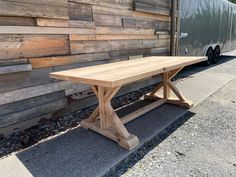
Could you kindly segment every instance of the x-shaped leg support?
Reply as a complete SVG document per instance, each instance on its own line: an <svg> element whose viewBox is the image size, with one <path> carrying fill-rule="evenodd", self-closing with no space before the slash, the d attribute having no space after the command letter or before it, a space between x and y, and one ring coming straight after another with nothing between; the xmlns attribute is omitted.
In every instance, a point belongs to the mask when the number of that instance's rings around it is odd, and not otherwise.
<svg viewBox="0 0 236 177"><path fill-rule="evenodd" d="M111 100L120 88L121 87L108 88L100 86L92 86L92 89L97 97L99 102L98 106L87 120L81 122L81 126L85 127L86 128L91 129L115 141L121 146L129 150L130 150L135 147L139 144L139 141L137 137L129 133L125 127L122 121L118 116L114 110L111 105Z"/></svg>
<svg viewBox="0 0 236 177"><path fill-rule="evenodd" d="M193 102L189 100L187 100L174 84L171 81L171 80L178 72L182 70L182 68L180 68L178 69L166 72L162 74L163 80L152 92L145 96L146 99L158 100L163 99L168 103L178 105L185 108L189 109L193 107ZM163 94L162 95L158 92L162 90L163 92ZM171 92L172 90L173 94L171 96Z"/></svg>
<svg viewBox="0 0 236 177"><path fill-rule="evenodd" d="M152 92L145 96L146 99L151 99L156 101L140 109L135 111L132 113L121 118L120 119L111 105L111 100L119 90L121 86L109 88L100 86L94 86L96 85L91 86L93 91L97 97L99 102L98 107L94 111L89 118L81 122L81 126L85 128L90 129L107 137L117 142L118 144L126 149L130 150L137 146L139 142L138 138L134 135L130 134L127 130L124 125L125 124L150 111L164 104L165 103L169 103L179 105L183 107L190 108L194 105L192 102L187 100L180 92L170 80L183 68L180 68L175 70L169 71L163 73L163 80ZM159 96L158 92L162 89L164 94L160 95ZM173 92L173 96L171 96L171 91Z"/></svg>

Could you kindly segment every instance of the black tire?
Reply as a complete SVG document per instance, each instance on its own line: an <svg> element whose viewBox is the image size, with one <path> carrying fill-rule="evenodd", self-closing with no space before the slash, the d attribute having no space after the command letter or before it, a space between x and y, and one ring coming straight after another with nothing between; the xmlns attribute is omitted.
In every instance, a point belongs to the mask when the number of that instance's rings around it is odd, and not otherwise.
<svg viewBox="0 0 236 177"><path fill-rule="evenodd" d="M221 52L219 47L217 46L214 50L214 55L212 64L213 62L214 64L219 62L219 60Z"/></svg>
<svg viewBox="0 0 236 177"><path fill-rule="evenodd" d="M209 48L206 54L206 55L208 58L209 59L202 64L205 66L210 66L213 62L214 52L212 48Z"/></svg>

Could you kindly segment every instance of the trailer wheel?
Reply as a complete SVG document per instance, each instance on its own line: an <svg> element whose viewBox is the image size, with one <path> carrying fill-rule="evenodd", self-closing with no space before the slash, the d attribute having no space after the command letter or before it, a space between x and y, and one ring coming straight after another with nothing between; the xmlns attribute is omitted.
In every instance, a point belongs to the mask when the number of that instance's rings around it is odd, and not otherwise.
<svg viewBox="0 0 236 177"><path fill-rule="evenodd" d="M207 52L206 55L208 58L208 60L204 62L204 66L209 66L213 63L214 53L213 49L210 47Z"/></svg>
<svg viewBox="0 0 236 177"><path fill-rule="evenodd" d="M219 58L221 53L219 46L218 46L214 49L214 53L213 62L214 64L219 62Z"/></svg>

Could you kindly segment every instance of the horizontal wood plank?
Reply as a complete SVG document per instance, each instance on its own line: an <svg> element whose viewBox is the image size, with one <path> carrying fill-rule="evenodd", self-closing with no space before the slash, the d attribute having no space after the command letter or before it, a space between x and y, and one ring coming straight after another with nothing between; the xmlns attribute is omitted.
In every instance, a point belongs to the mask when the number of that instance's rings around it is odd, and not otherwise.
<svg viewBox="0 0 236 177"><path fill-rule="evenodd" d="M53 27L69 27L69 22L68 20L52 19L40 18L36 18L36 22L37 26Z"/></svg>
<svg viewBox="0 0 236 177"><path fill-rule="evenodd" d="M103 60L107 60L110 58L108 53L93 53L91 54L74 55L68 56L48 57L44 58L30 58L29 61L34 69L39 68L51 67L67 65L83 63L97 61Z"/></svg>
<svg viewBox="0 0 236 177"><path fill-rule="evenodd" d="M168 21L169 23L170 19L171 21L170 16L158 14L156 14L145 12L132 11L132 16L136 18L143 19L155 20L162 21Z"/></svg>
<svg viewBox="0 0 236 177"><path fill-rule="evenodd" d="M78 41L80 42L76 41L72 41L71 44L71 53L74 54L89 53L104 52L108 52L109 50L109 45L107 41Z"/></svg>
<svg viewBox="0 0 236 177"><path fill-rule="evenodd" d="M9 66L17 65L28 64L28 59L24 58L20 58L22 59L13 59L5 60L7 59L1 60L0 61L0 67Z"/></svg>
<svg viewBox="0 0 236 177"><path fill-rule="evenodd" d="M121 28L122 24L122 18L118 16L111 15L95 14L94 15L94 20L96 25L99 26L120 26Z"/></svg>
<svg viewBox="0 0 236 177"><path fill-rule="evenodd" d="M69 12L70 20L76 20L87 21L91 21L93 20L92 7L91 5L82 3L69 2Z"/></svg>
<svg viewBox="0 0 236 177"><path fill-rule="evenodd" d="M0 116L7 115L9 114L18 112L32 108L36 106L39 106L47 103L52 102L59 100L61 100L65 98L65 92L63 91L53 92L55 93L46 94L44 95L31 98L6 104L0 106Z"/></svg>
<svg viewBox="0 0 236 177"><path fill-rule="evenodd" d="M156 39L160 38L156 35L117 35L113 34L115 35L70 35L70 39L71 41L90 40L133 40L138 39L136 40L141 39Z"/></svg>
<svg viewBox="0 0 236 177"><path fill-rule="evenodd" d="M48 18L65 19L69 19L68 8L66 7L57 6L53 5L44 4L32 3L34 4L28 3L23 3L16 1L10 1L0 0L0 15L7 16L14 16L33 17L43 17Z"/></svg>
<svg viewBox="0 0 236 177"><path fill-rule="evenodd" d="M156 6L151 5L137 2L135 2L135 11L138 11L150 13L163 15L170 16L170 9L163 8Z"/></svg>
<svg viewBox="0 0 236 177"><path fill-rule="evenodd" d="M69 49L68 38L66 35L0 35L0 59L13 59L18 58L33 57L37 57L55 55L62 55L67 54L69 53Z"/></svg>
<svg viewBox="0 0 236 177"><path fill-rule="evenodd" d="M87 4L96 5L96 6L109 7L118 9L122 9L131 10L132 8L131 4L123 3L119 3L119 1L115 0L116 1L112 0L70 0L70 2L75 2Z"/></svg>
<svg viewBox="0 0 236 177"><path fill-rule="evenodd" d="M95 24L92 20L92 22L88 21L72 20L69 20L69 25L70 27L81 28L95 29Z"/></svg>
<svg viewBox="0 0 236 177"><path fill-rule="evenodd" d="M32 69L32 68L31 64L25 64L21 65L17 65L9 66L0 67L0 75L4 74L15 73L22 72L31 71Z"/></svg>
<svg viewBox="0 0 236 177"><path fill-rule="evenodd" d="M76 28L65 28L47 27L35 27L17 26L18 27L10 26L2 26L0 29L0 34L53 34L51 35L60 34L93 34L96 32L92 29L88 29Z"/></svg>
<svg viewBox="0 0 236 177"><path fill-rule="evenodd" d="M29 87L21 89L5 92L0 93L0 105L1 105L5 104L22 100L47 94L59 91L64 90L69 87L72 84L65 81L61 81L63 82L59 82L47 84L31 87Z"/></svg>
<svg viewBox="0 0 236 177"><path fill-rule="evenodd" d="M2 16L1 18L0 16L0 26L35 26L35 22L34 18L24 17L6 17Z"/></svg>
<svg viewBox="0 0 236 177"><path fill-rule="evenodd" d="M130 28L114 27L103 27L97 26L96 29L96 34L120 34L127 35L132 34L149 35L153 35L155 33L155 29L144 29L134 28Z"/></svg>
<svg viewBox="0 0 236 177"><path fill-rule="evenodd" d="M132 16L132 12L131 10L123 9L119 9L110 7L98 6L93 5L92 7L93 11L93 13L98 14L116 15L123 16Z"/></svg>
<svg viewBox="0 0 236 177"><path fill-rule="evenodd" d="M34 4L47 5L60 6L67 7L68 5L68 0L37 0L39 1L31 0L17 0L17 2L24 3ZM12 2L16 2L16 0L4 0L7 1Z"/></svg>
<svg viewBox="0 0 236 177"><path fill-rule="evenodd" d="M146 4L160 7L168 9L172 8L171 7L171 1L169 0L150 0L146 1L140 0L134 0L134 2L142 3Z"/></svg>
<svg viewBox="0 0 236 177"><path fill-rule="evenodd" d="M40 106L36 106L30 109L29 109L19 112L14 113L9 115L1 116L0 117L0 128L2 128L16 123L28 120L41 115L53 112L54 111L64 108L67 104L67 103L66 99L62 99L64 100L61 100L45 104Z"/></svg>
<svg viewBox="0 0 236 177"><path fill-rule="evenodd" d="M24 88L53 83L55 82L55 79L53 79L49 78L49 73L57 71L63 71L63 70L79 68L96 65L101 64L107 63L111 60L103 60L99 61L89 62L76 64L59 66L55 67L51 67L36 69L31 70L33 71L27 72L22 72L15 74L7 74L1 75L0 80L0 92L6 92L14 90L22 89ZM71 88L71 86L68 88L66 88L66 91ZM38 92L39 96L42 93ZM74 85L77 86L77 84Z"/></svg>

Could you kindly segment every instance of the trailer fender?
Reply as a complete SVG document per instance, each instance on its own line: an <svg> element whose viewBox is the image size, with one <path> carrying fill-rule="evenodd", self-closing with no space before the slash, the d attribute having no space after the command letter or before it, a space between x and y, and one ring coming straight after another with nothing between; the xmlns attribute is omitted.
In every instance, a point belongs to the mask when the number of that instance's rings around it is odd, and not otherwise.
<svg viewBox="0 0 236 177"><path fill-rule="evenodd" d="M204 47L203 51L203 55L206 56L207 54L208 49L209 51L209 48L212 48L212 50L215 50L216 47L220 47L219 48L221 47L217 44L211 44L209 45L205 47Z"/></svg>

